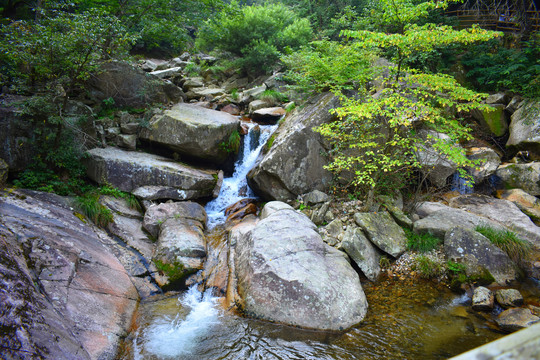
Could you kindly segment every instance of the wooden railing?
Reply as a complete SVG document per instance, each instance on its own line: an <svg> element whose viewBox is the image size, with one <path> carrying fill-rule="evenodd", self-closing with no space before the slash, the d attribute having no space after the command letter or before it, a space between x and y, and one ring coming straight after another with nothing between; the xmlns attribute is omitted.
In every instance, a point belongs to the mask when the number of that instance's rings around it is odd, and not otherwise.
<svg viewBox="0 0 540 360"><path fill-rule="evenodd" d="M461 9L447 12L445 13L449 16L454 16L458 18L460 28L466 28L476 24L483 28L506 32L519 32L523 30L523 21L518 20L517 13L510 11L468 10ZM530 10L526 12L527 21L530 25L530 30L535 31L540 31L540 11Z"/></svg>

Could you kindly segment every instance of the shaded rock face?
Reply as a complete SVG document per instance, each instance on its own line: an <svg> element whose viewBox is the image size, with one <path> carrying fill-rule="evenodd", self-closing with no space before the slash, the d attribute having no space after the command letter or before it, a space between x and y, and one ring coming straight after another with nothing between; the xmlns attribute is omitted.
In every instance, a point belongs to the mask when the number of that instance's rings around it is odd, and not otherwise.
<svg viewBox="0 0 540 360"><path fill-rule="evenodd" d="M506 107L504 103L494 103L490 104L491 108L488 110L473 110L472 114L475 119L488 131L495 136L502 136L506 133L508 129L508 125L504 111L505 107Z"/></svg>
<svg viewBox="0 0 540 360"><path fill-rule="evenodd" d="M115 359L118 343L130 324L138 299L137 292L128 275L116 257L112 255L108 243L111 239L104 233L82 222L64 202L62 198L49 194L17 191L0 195L0 269L2 276L0 287L0 323L2 327L2 357L20 359Z"/></svg>
<svg viewBox="0 0 540 360"><path fill-rule="evenodd" d="M155 115L150 122L150 127L141 132L141 138L150 142L161 145L188 156L219 164L227 158L228 154L226 146L232 133L239 130L240 123L237 118L225 112L207 109L199 106L181 103L174 106L169 110L165 111L163 115Z"/></svg>
<svg viewBox="0 0 540 360"><path fill-rule="evenodd" d="M253 228L235 239L235 269L241 308L248 316L306 328L326 330L340 330L348 328L362 321L367 311L367 303L357 274L351 267L343 253L325 244L315 230L315 226L307 217L293 210L284 208L270 213Z"/></svg>
<svg viewBox="0 0 540 360"><path fill-rule="evenodd" d="M114 61L105 63L101 66L101 72L93 76L88 83L91 95L99 101L110 98L114 99L116 105L120 106L141 107L154 103L165 103L182 101L183 93L181 89L171 83L164 82L157 77L147 74L142 70L134 67L127 63Z"/></svg>
<svg viewBox="0 0 540 360"><path fill-rule="evenodd" d="M401 227L395 222L389 213L385 212L380 212L376 213L356 213L354 216L355 222L363 229L370 241L376 245L380 249L386 253L396 258L403 254L406 250L407 241L405 233Z"/></svg>
<svg viewBox="0 0 540 360"><path fill-rule="evenodd" d="M466 272L468 276L477 276L483 278L491 276L500 284L505 284L513 280L517 279L518 275L517 267L510 259L506 253L494 245L485 237L477 232L460 228L455 228L447 232L444 241L444 247L446 255L449 260L463 264L466 268Z"/></svg>
<svg viewBox="0 0 540 360"><path fill-rule="evenodd" d="M540 162L531 162L533 163L519 164L508 164L500 166L495 173L502 181L505 188L520 188L534 196L540 196Z"/></svg>
<svg viewBox="0 0 540 360"><path fill-rule="evenodd" d="M248 181L251 188L258 194L268 200L281 200L294 199L299 195L307 193L313 190L325 191L332 178L331 173L322 167L329 162L325 155L326 151L322 137L313 131L313 128L330 121L334 118L328 111L338 105L338 100L333 94L324 94L317 97L302 110L286 118L275 134L275 139L270 149L260 162L248 175Z"/></svg>
<svg viewBox="0 0 540 360"><path fill-rule="evenodd" d="M25 169L31 161L34 154L34 150L30 143L33 130L30 123L22 121L19 117L20 110L16 107L15 103L28 99L24 97L14 96L1 99L0 106L0 158L3 158L11 170L15 172L21 171Z"/></svg>
<svg viewBox="0 0 540 360"><path fill-rule="evenodd" d="M529 101L518 108L511 117L510 132L510 136L507 142L506 146L517 151L528 151L530 156L536 160L540 160L540 103L533 101Z"/></svg>
<svg viewBox="0 0 540 360"><path fill-rule="evenodd" d="M467 157L472 160L479 160L481 164L477 167L467 169L469 173L473 176L474 182L475 184L479 184L494 173L497 169L501 162L500 158L496 152L490 148L486 147L477 147L473 148L467 149Z"/></svg>
<svg viewBox="0 0 540 360"><path fill-rule="evenodd" d="M207 196L211 196L217 181L212 172L197 170L160 156L145 153L124 151L116 148L109 147L104 149L98 148L88 151L90 157L85 160L88 176L93 180L99 183L108 183L123 191L137 193L142 192L141 198L152 199L157 197L143 197L149 187L162 186L170 190L164 195L173 196L169 193L176 191L176 195L183 200Z"/></svg>

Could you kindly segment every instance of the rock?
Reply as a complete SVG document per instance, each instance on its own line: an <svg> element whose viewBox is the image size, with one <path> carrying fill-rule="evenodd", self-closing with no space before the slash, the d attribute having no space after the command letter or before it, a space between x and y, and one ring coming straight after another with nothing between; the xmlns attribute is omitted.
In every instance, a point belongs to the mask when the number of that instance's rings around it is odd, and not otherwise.
<svg viewBox="0 0 540 360"><path fill-rule="evenodd" d="M183 85L183 89L186 91L188 91L198 88L204 87L204 83L202 78L198 77L192 77L190 78L186 78Z"/></svg>
<svg viewBox="0 0 540 360"><path fill-rule="evenodd" d="M505 109L508 113L512 115L521 105L522 104L522 100L521 96L517 95L510 100L510 101Z"/></svg>
<svg viewBox="0 0 540 360"><path fill-rule="evenodd" d="M281 107L273 107L271 108L262 108L254 111L251 115L253 121L265 123L275 123L286 114L286 110Z"/></svg>
<svg viewBox="0 0 540 360"><path fill-rule="evenodd" d="M169 78L174 76L181 72L182 68L180 67L172 67L174 68L161 69L154 71L150 72L150 74L157 77L161 79Z"/></svg>
<svg viewBox="0 0 540 360"><path fill-rule="evenodd" d="M429 205L423 205L420 211L425 214L426 209L430 209L428 215L414 222L413 227L413 231L418 234L429 233L440 239L444 239L447 232L457 226L474 231L477 226L483 226L492 227L498 229L504 229L504 227L493 221L468 212L464 210L456 209L446 206L442 204L438 205L433 205L439 203L429 203Z"/></svg>
<svg viewBox="0 0 540 360"><path fill-rule="evenodd" d="M426 202L422 202L418 203L414 209L414 214L418 215L420 219L428 216L436 212L436 211L448 209L449 207L439 202L430 202L424 201Z"/></svg>
<svg viewBox="0 0 540 360"><path fill-rule="evenodd" d="M265 80L264 83L268 89L277 89L278 91L286 85L285 81L282 80L284 76L284 73L279 72L274 74Z"/></svg>
<svg viewBox="0 0 540 360"><path fill-rule="evenodd" d="M0 286L0 322L2 326L2 359L112 359L116 357L121 339L131 325L131 319L138 302L138 294L123 266L113 254L110 245L116 242L104 232L82 221L61 197L51 194L16 190L0 194L0 272L2 280Z"/></svg>
<svg viewBox="0 0 540 360"><path fill-rule="evenodd" d="M171 83L164 83L160 79L130 65L124 62L110 61L102 64L98 73L91 77L88 83L90 94L100 101L110 98L114 100L116 106L122 106L138 108L147 106L148 104L159 103L167 103L171 102L176 103L182 100L183 94L182 90Z"/></svg>
<svg viewBox="0 0 540 360"><path fill-rule="evenodd" d="M486 104L498 104L507 105L509 101L509 97L507 94L503 93L496 93L488 96L488 97L485 101Z"/></svg>
<svg viewBox="0 0 540 360"><path fill-rule="evenodd" d="M326 215L329 210L329 203L325 203L318 205L314 206L312 214L310 218L312 222L316 224L318 226L324 225L326 221L325 218Z"/></svg>
<svg viewBox="0 0 540 360"><path fill-rule="evenodd" d="M240 123L238 119L229 114L192 105L180 103L165 111L163 115L157 115L152 118L148 129L141 131L141 138L155 144L162 145L187 156L220 164L228 157L227 149L221 144L226 144L233 132L238 131Z"/></svg>
<svg viewBox="0 0 540 360"><path fill-rule="evenodd" d="M201 197L200 191L196 190L182 190L177 188L165 186L155 186L150 185L146 186L141 186L132 191L131 193L141 200L149 200L147 201L156 200L174 200L179 201L195 199Z"/></svg>
<svg viewBox="0 0 540 360"><path fill-rule="evenodd" d="M174 218L190 219L203 225L203 229L206 222L206 213L203 208L199 204L192 202L175 202L171 203L162 203L158 205L153 205L149 207L144 216L143 227L146 231L155 238L159 237L160 225L164 223L167 219Z"/></svg>
<svg viewBox="0 0 540 360"><path fill-rule="evenodd" d="M358 276L352 268L343 253L325 244L315 230L315 226L305 216L290 209L282 209L271 213L248 232L236 239L235 256L235 269L238 293L240 297L239 305L246 315L253 317L300 327L323 330L344 330L362 321L367 311L367 303Z"/></svg>
<svg viewBox="0 0 540 360"><path fill-rule="evenodd" d="M502 180L503 185L506 189L519 188L534 196L540 196L540 162L530 162L532 163L520 164L509 164L501 165L496 171L495 175Z"/></svg>
<svg viewBox="0 0 540 360"><path fill-rule="evenodd" d="M432 184L437 187L444 187L446 184L447 178L455 172L457 168L455 164L449 160L435 149L433 146L437 138L443 141L450 141L450 136L430 130L419 130L419 136L425 140L422 144L417 145L418 149L416 153L417 158L421 166L421 170L427 177Z"/></svg>
<svg viewBox="0 0 540 360"><path fill-rule="evenodd" d="M496 320L498 326L503 330L508 332L512 332L531 326L531 325L540 321L539 317L535 316L531 313L530 309L524 308L512 308L502 312Z"/></svg>
<svg viewBox="0 0 540 360"><path fill-rule="evenodd" d="M490 277L500 284L505 284L518 278L518 272L516 266L504 251L494 245L484 236L474 231L457 227L448 231L444 239L444 248L447 259L465 265L467 276L476 277L483 281L489 281Z"/></svg>
<svg viewBox="0 0 540 360"><path fill-rule="evenodd" d="M459 208L478 215L496 222L511 230L524 239L529 241L534 245L540 249L540 227L536 226L527 215L520 211L518 207L513 203L507 200L498 199L478 194L472 194L468 195L462 195L451 199L450 204L452 207Z"/></svg>
<svg viewBox="0 0 540 360"><path fill-rule="evenodd" d="M267 102L262 100L255 100L251 102L250 102L248 106L248 111L251 115L254 111L261 109L262 109L268 106Z"/></svg>
<svg viewBox="0 0 540 360"><path fill-rule="evenodd" d="M319 228L319 233L323 239L324 242L331 246L336 246L341 240L344 232L343 227L343 222L339 219L333 219L329 224L322 228Z"/></svg>
<svg viewBox="0 0 540 360"><path fill-rule="evenodd" d="M496 192L496 196L501 199L507 200L512 202L525 214L530 217L533 222L537 225L540 225L540 199L537 198L520 189L512 189L510 190L501 190Z"/></svg>
<svg viewBox="0 0 540 360"><path fill-rule="evenodd" d="M324 203L329 201L330 197L326 194L323 192L318 190L314 190L302 196L303 201L306 205L310 206L312 205Z"/></svg>
<svg viewBox="0 0 540 360"><path fill-rule="evenodd" d="M472 306L473 310L478 311L489 311L493 310L494 304L494 296L492 292L487 287L480 286L476 288L475 287L472 299Z"/></svg>
<svg viewBox="0 0 540 360"><path fill-rule="evenodd" d="M506 309L513 307L519 307L523 305L524 301L523 297L519 291L515 289L501 289L496 292L495 298L496 296L497 303Z"/></svg>
<svg viewBox="0 0 540 360"><path fill-rule="evenodd" d="M21 121L22 117L21 110L18 104L23 101L28 100L28 97L16 96L9 96L0 98L0 158L2 158L12 172L17 172L25 170L32 161L35 153L35 149L32 145L31 140L33 136L33 127L31 121Z"/></svg>
<svg viewBox="0 0 540 360"><path fill-rule="evenodd" d="M211 196L216 183L213 173L195 169L160 156L137 152L128 152L115 148L109 147L103 149L99 148L88 150L89 158L85 159L88 177L99 183L112 185L123 191L136 193L138 188L152 186L164 186L173 188L179 191L186 191L186 199Z"/></svg>
<svg viewBox="0 0 540 360"><path fill-rule="evenodd" d="M532 159L539 160L540 158L540 102L529 100L519 107L514 113L511 118L510 131L510 136L506 144L507 147L514 151L528 151Z"/></svg>
<svg viewBox="0 0 540 360"><path fill-rule="evenodd" d="M278 201L271 201L266 204L263 208L260 215L260 220L264 219L273 213L277 211L287 209L293 210L295 209L291 206L285 203Z"/></svg>
<svg viewBox="0 0 540 360"><path fill-rule="evenodd" d="M350 225L343 236L342 247L345 251L358 266L366 277L371 281L376 281L380 273L380 253L365 236L361 229Z"/></svg>
<svg viewBox="0 0 540 360"><path fill-rule="evenodd" d="M396 258L398 257L406 251L407 241L405 233L401 227L395 223L390 214L384 211L383 212L373 213L354 213L354 221L362 228L369 239L374 244L380 249L386 253Z"/></svg>
<svg viewBox="0 0 540 360"><path fill-rule="evenodd" d="M256 99L267 89L266 85L263 84L263 85L249 89L245 90L241 93L240 100L241 103L248 103Z"/></svg>
<svg viewBox="0 0 540 360"><path fill-rule="evenodd" d="M211 100L214 98L225 94L225 90L220 88L195 88L191 90L195 98L203 98Z"/></svg>
<svg viewBox="0 0 540 360"><path fill-rule="evenodd" d="M489 110L473 110L472 113L473 117L488 131L495 136L503 136L508 130L508 123L505 116L504 110L506 106L503 104L491 104Z"/></svg>
<svg viewBox="0 0 540 360"><path fill-rule="evenodd" d="M399 208L395 206L391 205L384 205L384 206L398 225L405 228L412 230L413 228L413 223L411 219Z"/></svg>
<svg viewBox="0 0 540 360"><path fill-rule="evenodd" d="M256 200L252 198L245 198L227 207L224 212L225 216L228 216L246 207L247 205L252 204L256 205Z"/></svg>
<svg viewBox="0 0 540 360"><path fill-rule="evenodd" d="M137 136L135 135L131 135L119 134L117 138L117 145L122 148L124 148L128 150L135 150L136 148L136 142Z"/></svg>
<svg viewBox="0 0 540 360"><path fill-rule="evenodd" d="M0 187L4 185L7 181L9 171L9 167L7 163L1 158L0 159Z"/></svg>
<svg viewBox="0 0 540 360"><path fill-rule="evenodd" d="M495 151L490 148L486 147L475 147L467 149L467 157L471 160L479 160L480 162L479 166L475 167L467 168L468 173L472 175L474 180L474 184L479 184L489 177L494 174L497 169L501 163L500 157Z"/></svg>
<svg viewBox="0 0 540 360"><path fill-rule="evenodd" d="M141 64L141 69L147 72L155 71L158 65L153 61L149 59L146 60L145 59L142 65Z"/></svg>
<svg viewBox="0 0 540 360"><path fill-rule="evenodd" d="M315 190L325 191L332 179L332 174L322 167L328 163L328 159L325 155L324 141L320 135L312 130L315 127L332 120L333 116L328 111L338 105L338 99L331 94L324 94L313 99L311 104L306 105L301 111L287 117L273 136L274 140L271 148L258 165L251 170L248 175L248 183L255 192L266 199L293 200L299 195Z"/></svg>
<svg viewBox="0 0 540 360"><path fill-rule="evenodd" d="M221 111L228 113L234 116L240 115L240 109L237 105L233 104L228 104L221 109Z"/></svg>

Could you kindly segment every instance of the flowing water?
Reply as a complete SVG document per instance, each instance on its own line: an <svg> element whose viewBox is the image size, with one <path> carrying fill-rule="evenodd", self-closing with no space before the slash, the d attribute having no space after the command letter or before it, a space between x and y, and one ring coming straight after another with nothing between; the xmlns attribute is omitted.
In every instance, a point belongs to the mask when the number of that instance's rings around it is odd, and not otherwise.
<svg viewBox="0 0 540 360"><path fill-rule="evenodd" d="M220 300L207 290L203 294L195 285L183 293L157 296L141 302L131 333L125 341L119 360L141 359L157 360L176 359L188 360L203 359L259 359L263 360L316 359L445 359L503 336L494 329L491 314L474 313L470 309L470 298L466 295L456 295L444 286L421 279L404 279L384 278L376 284L364 280L363 285L369 305L368 314L362 324L340 333L309 331L238 316L220 306ZM254 196L247 185L246 175L254 165L261 150L276 127L268 126L257 127L251 124L232 177L225 179L218 198L206 206L210 229L223 222L225 208L243 198ZM538 284L533 284L528 295L539 298ZM212 233L224 232L217 226Z"/></svg>

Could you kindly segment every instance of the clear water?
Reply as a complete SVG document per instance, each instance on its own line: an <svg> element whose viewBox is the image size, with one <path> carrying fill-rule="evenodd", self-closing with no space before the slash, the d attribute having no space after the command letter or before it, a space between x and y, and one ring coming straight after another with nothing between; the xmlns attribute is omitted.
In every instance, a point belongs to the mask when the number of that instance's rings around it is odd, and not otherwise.
<svg viewBox="0 0 540 360"><path fill-rule="evenodd" d="M277 125L259 125L252 123L246 123L249 127L248 133L244 138L243 148L241 149L239 157L235 164L235 170L232 176L224 179L220 192L217 198L207 204L205 208L208 216L208 228L211 229L217 225L225 222L224 212L227 207L244 198L253 198L256 196L249 187L247 183L247 174L254 166L263 148L270 137L277 128Z"/></svg>

